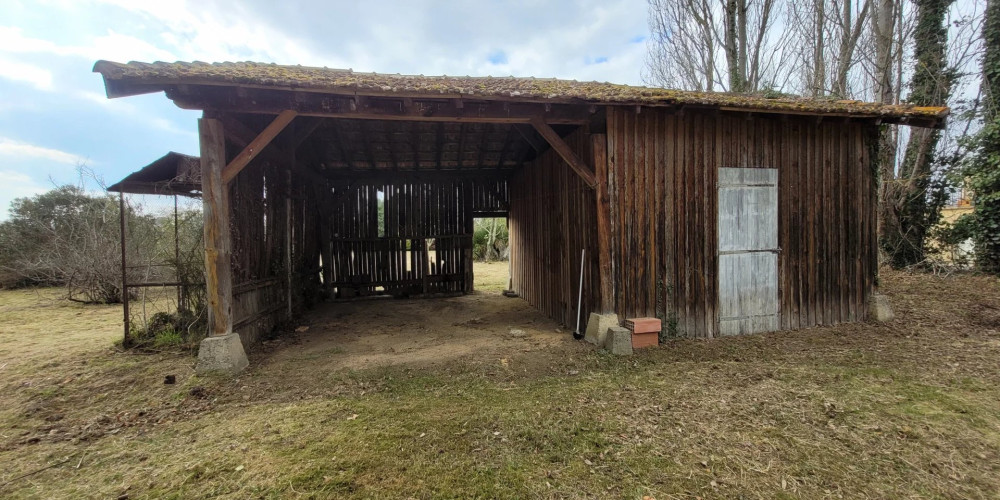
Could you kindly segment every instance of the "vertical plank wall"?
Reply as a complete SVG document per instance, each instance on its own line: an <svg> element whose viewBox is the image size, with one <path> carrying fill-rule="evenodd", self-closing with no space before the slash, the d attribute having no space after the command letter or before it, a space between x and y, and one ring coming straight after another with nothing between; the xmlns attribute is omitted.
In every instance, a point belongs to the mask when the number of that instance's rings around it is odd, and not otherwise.
<svg viewBox="0 0 1000 500"><path fill-rule="evenodd" d="M839 119L761 117L756 115L688 111L682 114L661 110L617 107L607 110L608 176L612 224L612 255L615 260L616 310L621 317L656 316L664 319L664 329L681 336L713 337L718 335L717 179L719 167L761 168L772 167L779 169L779 264L780 328L789 329L862 320L866 314L864 304L872 290L876 268L874 182L869 155L866 125Z"/></svg>
<svg viewBox="0 0 1000 500"><path fill-rule="evenodd" d="M576 327L581 249L586 248L581 329L585 328L589 312L596 309L599 303L596 208L595 192L582 181L554 151L550 149L515 173L510 182L510 207L509 211L512 288L525 300L544 314L570 328ZM591 136L581 129L563 139L587 164L592 164Z"/></svg>
<svg viewBox="0 0 1000 500"><path fill-rule="evenodd" d="M332 188L333 202L324 217L330 233L329 249L330 281L327 285L342 297L347 290L364 295L374 294L377 286L390 293L408 295L431 293L457 293L471 291L473 221L475 216L474 189L475 181L465 178L430 181L385 180L338 184ZM379 218L379 203L383 205L384 221ZM494 200L497 205L503 200Z"/></svg>
<svg viewBox="0 0 1000 500"><path fill-rule="evenodd" d="M288 186L285 166L268 161L254 160L229 183L230 225L232 244L231 268L233 281L232 302L233 330L239 334L244 345L249 348L271 331L287 314L289 292L288 287L286 257L286 244L290 231L295 262L305 263L311 258L304 256L310 243L304 239L316 231L305 230L308 225L315 224L314 210L307 210L302 196L295 193L301 189L298 183ZM300 200L291 204L292 212L288 213L285 201L289 195ZM301 293L291 293L293 301L301 302ZM290 221L292 225L291 232L286 224Z"/></svg>

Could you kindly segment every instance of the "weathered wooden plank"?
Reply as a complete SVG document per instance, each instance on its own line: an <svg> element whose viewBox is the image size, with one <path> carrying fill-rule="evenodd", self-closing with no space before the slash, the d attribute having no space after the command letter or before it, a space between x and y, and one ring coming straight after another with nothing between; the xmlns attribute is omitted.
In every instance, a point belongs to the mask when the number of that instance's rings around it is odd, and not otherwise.
<svg viewBox="0 0 1000 500"><path fill-rule="evenodd" d="M256 138L252 141L230 162L222 170L221 177L224 183L228 183L266 147L297 115L296 111L286 110L280 113L265 129L258 134Z"/></svg>
<svg viewBox="0 0 1000 500"><path fill-rule="evenodd" d="M777 230L778 216L778 169L750 169L720 168L718 196L719 286L718 294L720 333L726 335L753 333L770 330L754 330L758 328L778 329L779 325Z"/></svg>
<svg viewBox="0 0 1000 500"><path fill-rule="evenodd" d="M205 257L205 282L208 305L209 335L224 335L233 332L231 264L231 238L229 220L229 194L222 177L222 169L226 162L225 137L222 124L218 119L202 118L199 122L199 131L202 187Z"/></svg>
<svg viewBox="0 0 1000 500"><path fill-rule="evenodd" d="M596 178L591 168L584 163L578 156L549 125L542 120L534 118L531 122L535 129L549 144L552 148L589 187L594 188L596 184Z"/></svg>

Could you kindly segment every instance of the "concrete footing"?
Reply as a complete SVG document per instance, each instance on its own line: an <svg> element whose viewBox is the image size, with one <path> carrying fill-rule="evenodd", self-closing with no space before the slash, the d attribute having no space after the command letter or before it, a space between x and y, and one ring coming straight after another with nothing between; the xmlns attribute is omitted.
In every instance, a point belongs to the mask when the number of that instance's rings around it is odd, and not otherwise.
<svg viewBox="0 0 1000 500"><path fill-rule="evenodd" d="M598 346L604 346L607 337L608 329L619 326L618 322L618 318L616 314L605 314L591 313L588 320L584 339L589 342Z"/></svg>
<svg viewBox="0 0 1000 500"><path fill-rule="evenodd" d="M895 317L894 312L888 299L885 295L877 294L872 294L868 300L868 320L876 322L885 322L892 321Z"/></svg>
<svg viewBox="0 0 1000 500"><path fill-rule="evenodd" d="M616 325L608 330L606 341L604 347L614 355L630 355L633 353L632 346L631 332L627 329Z"/></svg>
<svg viewBox="0 0 1000 500"><path fill-rule="evenodd" d="M215 374L235 375L247 367L249 363L239 335L235 333L230 333L226 335L207 337L200 343L196 368L197 375Z"/></svg>

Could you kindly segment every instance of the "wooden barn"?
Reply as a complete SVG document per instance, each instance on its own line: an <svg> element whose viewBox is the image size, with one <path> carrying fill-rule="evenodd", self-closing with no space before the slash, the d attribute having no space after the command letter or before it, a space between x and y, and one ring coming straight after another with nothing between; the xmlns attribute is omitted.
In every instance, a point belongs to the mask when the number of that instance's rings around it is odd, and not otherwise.
<svg viewBox="0 0 1000 500"><path fill-rule="evenodd" d="M472 292L472 230L475 216L507 216L511 232L511 289L544 314L569 325L592 312L661 318L666 335L712 337L864 320L877 273L875 211L877 179L874 157L880 123L897 123L940 128L949 110L830 100L810 100L694 92L539 78L410 76L255 63L99 63L109 98L163 92L180 108L200 110L201 172L211 336L232 338L235 331L248 348L277 323L311 301L381 294L412 296Z"/></svg>

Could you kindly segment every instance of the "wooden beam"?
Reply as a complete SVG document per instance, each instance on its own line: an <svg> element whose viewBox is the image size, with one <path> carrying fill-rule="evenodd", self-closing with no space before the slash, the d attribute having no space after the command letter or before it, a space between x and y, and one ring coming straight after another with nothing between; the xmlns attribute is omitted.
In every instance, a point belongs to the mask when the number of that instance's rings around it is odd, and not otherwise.
<svg viewBox="0 0 1000 500"><path fill-rule="evenodd" d="M413 154L413 168L415 169L419 168L419 161L420 139L420 123L413 121L411 129L411 139Z"/></svg>
<svg viewBox="0 0 1000 500"><path fill-rule="evenodd" d="M261 152L297 115L297 112L290 110L284 110L249 144L222 170L221 177L223 182L227 184Z"/></svg>
<svg viewBox="0 0 1000 500"><path fill-rule="evenodd" d="M464 131L465 127L465 123L459 123L459 134L457 155L456 162L459 169L463 167L463 159L465 140L465 136Z"/></svg>
<svg viewBox="0 0 1000 500"><path fill-rule="evenodd" d="M491 126L488 124L483 124L482 127L481 138L478 152L478 156L477 165L481 167L484 162L486 150L488 146L488 142L490 131Z"/></svg>
<svg viewBox="0 0 1000 500"><path fill-rule="evenodd" d="M331 124L330 129L334 138L334 142L341 152L345 163L346 163L350 169L355 167L352 158L353 151L348 150L346 143L343 139L339 126L340 122L335 120Z"/></svg>
<svg viewBox="0 0 1000 500"><path fill-rule="evenodd" d="M596 177L591 169L583 162L551 127L541 119L535 118L531 123L539 133L557 153L570 167L589 187L594 188L597 183Z"/></svg>
<svg viewBox="0 0 1000 500"><path fill-rule="evenodd" d="M479 169L463 168L465 169L441 170L400 170L396 171L384 170L329 170L325 172L327 180L334 186L348 184L355 186L374 184L375 185L389 183L396 181L412 183L419 182L432 182L466 180L500 180L509 178L513 173L514 169Z"/></svg>
<svg viewBox="0 0 1000 500"><path fill-rule="evenodd" d="M312 118L305 126L297 129L293 143L292 150L297 150L312 134L322 123L325 119L321 118Z"/></svg>
<svg viewBox="0 0 1000 500"><path fill-rule="evenodd" d="M376 160L374 150L371 145L371 142L369 138L369 132L364 126L363 122L359 122L358 124L361 137L361 141L363 145L366 157L368 161L369 167L373 169L376 168Z"/></svg>
<svg viewBox="0 0 1000 500"><path fill-rule="evenodd" d="M514 130L512 130L512 127L508 127L501 150L499 154L496 166L498 168L504 168L504 161L508 151L509 147L512 142L512 137L514 134Z"/></svg>
<svg viewBox="0 0 1000 500"><path fill-rule="evenodd" d="M208 303L208 331L211 336L227 335L232 332L233 324L231 313L232 287L230 262L231 258L231 240L229 218L228 190L222 178L222 172L226 157L224 132L222 123L217 119L201 118L199 122L200 154L202 178L203 221L205 253L205 280Z"/></svg>
<svg viewBox="0 0 1000 500"><path fill-rule="evenodd" d="M390 157L390 161L392 166L392 169L397 170L399 169L399 162L395 151L393 138L395 134L394 123L383 123L383 132L386 137L387 151Z"/></svg>
<svg viewBox="0 0 1000 500"><path fill-rule="evenodd" d="M455 99L439 99L367 98L360 103L347 96L327 95L307 92L251 90L247 95L241 96L226 88L191 87L186 91L171 88L166 94L181 108L223 112L275 114L287 110L294 110L301 116L387 120L454 122L501 123L530 123L533 118L541 117L549 124L586 124L592 118L586 106L570 104L543 105L539 103L495 101L470 101L466 98L460 108Z"/></svg>
<svg viewBox="0 0 1000 500"><path fill-rule="evenodd" d="M529 128L521 124L515 124L514 126L524 139L536 153L540 153L545 150L545 146L543 142L538 140L538 139Z"/></svg>
<svg viewBox="0 0 1000 500"><path fill-rule="evenodd" d="M253 141L257 134L241 122L230 115L222 115L220 119L222 121L225 132L226 138L241 148L245 148ZM273 143L269 148L264 149L260 154L264 156L278 164L287 164L287 160L290 156L285 149L280 148ZM293 170L314 182L325 184L326 179L299 161L292 165Z"/></svg>
<svg viewBox="0 0 1000 500"><path fill-rule="evenodd" d="M443 166L442 163L443 159L444 139L444 129L445 125L442 121L437 124L436 137L436 168L440 170Z"/></svg>
<svg viewBox="0 0 1000 500"><path fill-rule="evenodd" d="M600 306L600 314L615 313L613 266L611 252L611 224L610 203L608 190L607 159L607 136L603 134L595 134L591 136L592 142L592 156L594 163L597 183L596 190L596 207L599 274Z"/></svg>

